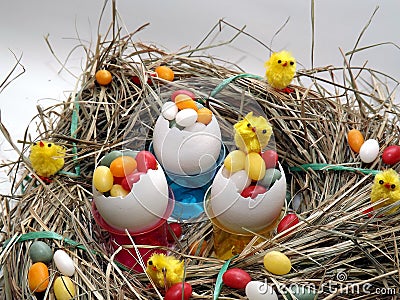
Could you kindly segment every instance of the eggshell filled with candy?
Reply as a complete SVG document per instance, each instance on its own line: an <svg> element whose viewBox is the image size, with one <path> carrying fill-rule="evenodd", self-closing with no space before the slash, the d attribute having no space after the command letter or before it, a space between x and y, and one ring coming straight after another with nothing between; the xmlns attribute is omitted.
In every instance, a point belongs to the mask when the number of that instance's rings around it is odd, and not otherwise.
<svg viewBox="0 0 400 300"><path fill-rule="evenodd" d="M171 173L181 175L194 175L211 169L215 164L219 157L222 144L220 128L215 116L213 116L211 122L205 126L203 130L194 132L174 127L170 128L169 123L163 116L159 116L156 122L153 133L153 147L156 158L161 164L167 173ZM181 112L188 111L195 121L191 125L195 124L197 117L197 113L191 109L185 109L178 112L177 117ZM189 121L186 126L190 126Z"/></svg>
<svg viewBox="0 0 400 300"><path fill-rule="evenodd" d="M238 268L232 268L230 269L229 269L223 274L222 279L224 284L229 287L237 289L244 289L249 282L251 281L251 277L250 276L247 272L242 269Z"/></svg>
<svg viewBox="0 0 400 300"><path fill-rule="evenodd" d="M278 165L281 176L266 192L258 194L255 198L247 197L243 197L237 190L235 182L226 176L225 166L220 168L215 177L210 190L210 201L209 205L210 209L205 208L210 218L215 218L225 227L237 233L248 233L243 227L255 232L261 231L276 221L279 217L286 198L286 177L282 167L278 162Z"/></svg>
<svg viewBox="0 0 400 300"><path fill-rule="evenodd" d="M157 169L148 169L146 173L134 172L126 176L133 180L126 182L126 178L121 183L122 188L130 187L129 193L124 197L119 196L109 197L103 194L93 186L93 197L97 210L108 225L118 230L140 231L148 229L156 225L166 212L168 204L168 184L163 169L157 161ZM137 155L138 151L130 151ZM134 179L130 178L133 175Z"/></svg>
<svg viewBox="0 0 400 300"><path fill-rule="evenodd" d="M382 154L382 160L385 164L392 165L393 165L399 162L400 160L400 146L396 145L392 145L385 148L385 149Z"/></svg>
<svg viewBox="0 0 400 300"><path fill-rule="evenodd" d="M379 152L379 144L377 140L373 139L367 139L362 145L359 152L360 158L362 162L366 163L370 163L374 161L378 156Z"/></svg>

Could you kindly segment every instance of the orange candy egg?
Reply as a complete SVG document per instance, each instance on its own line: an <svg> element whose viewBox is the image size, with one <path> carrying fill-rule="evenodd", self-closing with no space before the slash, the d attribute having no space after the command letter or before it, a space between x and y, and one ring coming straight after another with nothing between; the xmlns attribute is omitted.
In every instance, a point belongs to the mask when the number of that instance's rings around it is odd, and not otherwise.
<svg viewBox="0 0 400 300"><path fill-rule="evenodd" d="M197 121L198 122L202 123L206 125L210 123L212 119L212 111L209 109L205 107L198 109L197 114L198 112L198 116Z"/></svg>
<svg viewBox="0 0 400 300"><path fill-rule="evenodd" d="M127 175L131 174L137 168L137 164L136 160L132 157L128 156L120 156L113 160L110 165L110 170L114 177L124 177Z"/></svg>
<svg viewBox="0 0 400 300"><path fill-rule="evenodd" d="M40 262L35 262L30 268L28 274L28 279L29 289L33 292L41 292L45 291L49 284L49 272L47 267L44 263Z"/></svg>
<svg viewBox="0 0 400 300"><path fill-rule="evenodd" d="M359 130L355 129L353 129L348 132L348 137L347 135L349 145L352 150L357 153L359 153L361 147L364 142L364 138L362 134Z"/></svg>
<svg viewBox="0 0 400 300"><path fill-rule="evenodd" d="M187 109L188 108L193 109L198 112L198 108L194 100L189 96L185 94L180 94L175 97L175 103L179 110Z"/></svg>
<svg viewBox="0 0 400 300"><path fill-rule="evenodd" d="M112 79L112 74L107 70L100 70L96 72L95 76L96 80L100 85L105 86L111 83Z"/></svg>
<svg viewBox="0 0 400 300"><path fill-rule="evenodd" d="M173 81L174 77L174 73L171 68L164 66L160 66L156 68L155 71L156 72L158 77L164 79L168 81Z"/></svg>

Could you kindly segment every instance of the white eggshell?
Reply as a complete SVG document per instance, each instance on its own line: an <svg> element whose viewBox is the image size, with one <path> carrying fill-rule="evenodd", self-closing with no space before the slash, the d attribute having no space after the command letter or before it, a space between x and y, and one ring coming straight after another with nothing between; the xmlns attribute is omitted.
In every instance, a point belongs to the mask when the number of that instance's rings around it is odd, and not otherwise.
<svg viewBox="0 0 400 300"><path fill-rule="evenodd" d="M202 123L199 122L195 122L195 123L189 126L184 128L184 130L192 132L196 132L203 131L206 127L206 125Z"/></svg>
<svg viewBox="0 0 400 300"><path fill-rule="evenodd" d="M221 174L224 167L220 168L215 177L211 187L210 198L210 205L212 212L211 218L215 217L223 226L237 233L248 233L244 228L257 232L261 231L273 223L280 214L286 198L286 179L284 171L279 163L279 169L282 175L280 179L275 182L265 194L259 194L255 199L244 198L238 193L234 182Z"/></svg>
<svg viewBox="0 0 400 300"><path fill-rule="evenodd" d="M276 293L272 287L265 282L257 281L251 281L246 285L245 292L248 299L249 300L278 300L278 297Z"/></svg>
<svg viewBox="0 0 400 300"><path fill-rule="evenodd" d="M58 250L54 253L53 258L54 262L57 268L63 275L71 277L75 272L75 268L74 263L70 256L64 251L62 250Z"/></svg>
<svg viewBox="0 0 400 300"><path fill-rule="evenodd" d="M164 215L167 209L168 203L168 184L162 167L158 164L158 170L149 169L146 174L141 175L139 181L134 184L130 193L123 198L119 197L106 197L93 187L93 197L98 211L107 224L117 229L122 230L127 229L134 232L146 230L157 224Z"/></svg>
<svg viewBox="0 0 400 300"><path fill-rule="evenodd" d="M246 187L250 186L251 182L251 179L247 176L247 172L245 170L241 170L232 174L229 179L234 182L237 189L238 193L241 193Z"/></svg>
<svg viewBox="0 0 400 300"><path fill-rule="evenodd" d="M374 161L378 156L379 152L379 144L377 140L373 139L367 139L362 145L359 152L360 158L364 163L370 163Z"/></svg>
<svg viewBox="0 0 400 300"><path fill-rule="evenodd" d="M153 147L155 155L158 160L162 165L166 172L181 175L194 175L208 170L212 168L220 155L221 145L221 136L220 127L214 115L212 121L205 127L203 131L197 132L192 132L184 130L179 130L177 127L169 128L169 122L161 116L156 121L153 133Z"/></svg>
<svg viewBox="0 0 400 300"><path fill-rule="evenodd" d="M163 104L161 111L163 117L168 120L171 120L175 119L176 115L178 112L178 108L175 103L171 101L168 101Z"/></svg>
<svg viewBox="0 0 400 300"><path fill-rule="evenodd" d="M196 122L197 118L197 112L193 109L188 108L182 110L177 113L175 118L176 124L183 127L187 127L192 125Z"/></svg>

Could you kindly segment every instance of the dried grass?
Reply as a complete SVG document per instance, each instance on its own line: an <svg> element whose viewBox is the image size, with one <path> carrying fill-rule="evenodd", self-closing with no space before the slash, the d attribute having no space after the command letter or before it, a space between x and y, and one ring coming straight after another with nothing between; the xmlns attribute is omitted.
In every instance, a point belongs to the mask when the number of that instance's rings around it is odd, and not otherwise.
<svg viewBox="0 0 400 300"><path fill-rule="evenodd" d="M3 299L36 299L27 286L27 271L30 264L28 250L33 238L41 236L55 248L64 248L73 258L78 270L73 277L79 299L159 299L159 292L151 286L146 276L128 271L115 263L107 241L107 234L96 225L91 214L91 178L96 161L106 152L127 146L137 149L144 149L151 139L152 127L159 113L163 91L173 88L188 87L199 91L218 117L225 141L229 147L232 141L231 125L241 116L241 107L248 105L261 108L273 126L277 150L287 174L289 192L288 207L295 208L302 221L287 235L280 234L257 245L251 242L240 255L232 260L231 265L247 270L254 280L268 280L280 294L291 284L315 286L321 299L376 299L377 295L368 294L378 288L399 292L399 257L398 252L399 214L381 217L381 211L370 218L361 213L370 206L369 199L373 171L385 168L379 158L370 164L362 164L358 155L349 150L346 139L346 132L353 127L378 140L382 151L389 144L399 144L399 110L393 101L392 93L383 81L392 79L374 70L350 67L346 62L343 68L330 67L298 71L295 93L288 95L272 89L262 79L242 77L234 80L218 94L211 94L214 88L225 79L243 73L239 68L227 68L213 58L201 55L204 45L185 53L168 53L158 47L134 41L134 33L122 36L121 27L115 19L104 39L99 38L94 52L82 45L88 53L86 68L81 77L81 86L64 103L39 111L34 123L38 134L34 139L49 139L64 145L68 149L64 170L47 186L32 171L27 155L30 140L26 137L19 160L11 164L13 174L23 172L22 176L14 176L13 197L2 196L2 249L0 257L3 268L2 281ZM187 281L192 284L195 299L212 299L216 277L224 262L212 257L212 227L209 221L194 224L184 224L184 234L173 253L185 260ZM273 249L281 250L292 259L293 269L287 276L276 276L268 273L262 265L263 255ZM161 79L149 76L149 72L162 63L174 69L176 79L172 87ZM99 87L93 79L94 71L106 67L115 78L109 87ZM188 247L192 242L202 239L209 242L205 256L190 256ZM244 297L244 292L223 287L219 299L238 299ZM132 76L140 78L141 86L132 83ZM44 299L52 299L49 290L44 293ZM368 282L373 287L367 291L362 289ZM51 271L52 281L57 271L52 267ZM7 130L2 126L2 132L7 137ZM343 84L336 79L343 76ZM237 34L245 34L242 29Z"/></svg>

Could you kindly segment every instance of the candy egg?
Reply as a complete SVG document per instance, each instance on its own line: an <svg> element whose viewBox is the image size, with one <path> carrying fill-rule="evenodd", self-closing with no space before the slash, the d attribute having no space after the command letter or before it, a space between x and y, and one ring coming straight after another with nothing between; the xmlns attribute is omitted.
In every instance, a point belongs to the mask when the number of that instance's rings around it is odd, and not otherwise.
<svg viewBox="0 0 400 300"><path fill-rule="evenodd" d="M267 168L264 176L262 180L257 183L265 187L269 187L273 185L275 181L279 180L280 179L282 175L280 171L276 169L272 168L269 168L268 170Z"/></svg>
<svg viewBox="0 0 400 300"><path fill-rule="evenodd" d="M276 164L277 166L278 158L278 154L273 150L265 150L261 155L265 163L267 169L271 168L275 168Z"/></svg>
<svg viewBox="0 0 400 300"><path fill-rule="evenodd" d="M42 241L36 241L31 244L31 245L29 249L29 255L33 263L34 262L40 262L47 263L51 262L51 261L53 257L53 252L49 246L45 243Z"/></svg>
<svg viewBox="0 0 400 300"><path fill-rule="evenodd" d="M361 147L364 142L364 138L362 134L359 130L355 129L351 129L348 133L347 137L348 141L350 147L354 152L359 153Z"/></svg>
<svg viewBox="0 0 400 300"><path fill-rule="evenodd" d="M246 153L240 150L234 150L227 155L224 161L224 165L227 170L232 173L234 173L241 170L244 170L245 167Z"/></svg>
<svg viewBox="0 0 400 300"><path fill-rule="evenodd" d="M53 286L55 296L57 300L68 300L74 298L75 294L75 286L71 279L69 277L65 276L60 276L55 279Z"/></svg>
<svg viewBox="0 0 400 300"><path fill-rule="evenodd" d="M108 167L104 166L98 166L95 170L93 174L93 184L96 189L97 190L102 193L109 191L112 188L113 184L113 175Z"/></svg>
<svg viewBox="0 0 400 300"><path fill-rule="evenodd" d="M114 184L110 191L110 195L113 197L122 197L122 198L126 196L129 192L120 185L118 184Z"/></svg>
<svg viewBox="0 0 400 300"><path fill-rule="evenodd" d="M284 275L290 272L291 268L291 262L289 258L284 254L278 251L270 251L265 254L264 259L264 266L266 270L273 274L280 275Z"/></svg>
<svg viewBox="0 0 400 300"><path fill-rule="evenodd" d="M200 132L204 130L206 126L207 125L197 122L195 122L195 123L189 126L184 128L185 131L196 132Z"/></svg>
<svg viewBox="0 0 400 300"><path fill-rule="evenodd" d="M135 172L128 175L122 180L121 184L122 188L126 190L127 191L131 191L132 188L135 183L139 181L141 175L146 174L143 172Z"/></svg>
<svg viewBox="0 0 400 300"><path fill-rule="evenodd" d="M49 272L47 267L44 263L40 262L36 262L29 268L28 275L28 282L29 288L31 292L41 292L45 291L49 284Z"/></svg>
<svg viewBox="0 0 400 300"><path fill-rule="evenodd" d="M195 98L196 98L194 93L190 91L186 90L178 90L174 92L173 92L171 96L171 100L174 101L176 96L181 94L189 96L191 99L195 100Z"/></svg>
<svg viewBox="0 0 400 300"><path fill-rule="evenodd" d="M145 150L143 150L138 152L135 158L135 159L137 163L137 168L138 172L142 172L145 173L150 169L156 170L158 166L155 156L150 152Z"/></svg>
<svg viewBox="0 0 400 300"><path fill-rule="evenodd" d="M168 101L164 103L161 109L161 113L164 118L168 120L174 120L178 111L178 108L174 102Z"/></svg>
<svg viewBox="0 0 400 300"><path fill-rule="evenodd" d="M392 165L393 165L399 162L400 160L400 146L396 145L392 145L385 148L385 149L382 154L382 160L385 164Z"/></svg>
<svg viewBox="0 0 400 300"><path fill-rule="evenodd" d="M175 104L178 108L179 110L188 109L190 109L188 108L195 110L197 113L198 108L195 101L190 97L184 94L180 94L175 97Z"/></svg>
<svg viewBox="0 0 400 300"><path fill-rule="evenodd" d="M251 182L251 179L247 176L247 172L245 170L241 170L234 173L230 176L230 180L234 182L237 189L238 193L240 193L245 189L250 186Z"/></svg>
<svg viewBox="0 0 400 300"><path fill-rule="evenodd" d="M244 289L246 286L251 280L251 278L249 274L245 271L239 268L233 268L228 270L223 274L222 279L224 284L229 287L237 289Z"/></svg>
<svg viewBox="0 0 400 300"><path fill-rule="evenodd" d="M277 227L277 233L279 233L286 230L295 225L299 223L299 219L297 215L293 213L289 213L280 221Z"/></svg>
<svg viewBox="0 0 400 300"><path fill-rule="evenodd" d="M276 293L272 287L265 282L257 281L251 281L246 285L245 292L248 299L249 300L278 300L278 297Z"/></svg>
<svg viewBox="0 0 400 300"><path fill-rule="evenodd" d="M210 123L212 119L212 111L209 109L205 107L198 109L197 114L198 114L197 121L198 122L202 123L206 125Z"/></svg>
<svg viewBox="0 0 400 300"><path fill-rule="evenodd" d="M164 300L189 300L192 294L192 288L190 284L186 282L183 283L181 282L173 285L168 289L165 295Z"/></svg>
<svg viewBox="0 0 400 300"><path fill-rule="evenodd" d="M259 194L263 194L267 191L266 188L260 185L250 185L241 192L241 196L245 198L251 197L249 198L253 199L256 198Z"/></svg>
<svg viewBox="0 0 400 300"><path fill-rule="evenodd" d="M55 264L57 268L60 272L61 273L66 276L72 276L75 272L75 268L73 260L71 258L65 251L61 250L57 250L54 254L53 259Z"/></svg>
<svg viewBox="0 0 400 300"><path fill-rule="evenodd" d="M284 294L288 300L314 300L317 293L317 291L312 287L308 285L302 285L297 284L294 286L290 285L292 286L289 287L291 291ZM293 295L294 297L291 296Z"/></svg>
<svg viewBox="0 0 400 300"><path fill-rule="evenodd" d="M177 125L184 127L187 127L192 125L196 122L197 118L197 113L195 110L188 108L187 108L178 112L175 119Z"/></svg>
<svg viewBox="0 0 400 300"><path fill-rule="evenodd" d="M174 77L174 73L172 69L166 66L159 66L155 68L155 71L158 77L168 81L173 81Z"/></svg>
<svg viewBox="0 0 400 300"><path fill-rule="evenodd" d="M101 160L99 164L99 165L104 166L105 166L109 167L112 161L118 157L122 156L123 155L122 151L116 150L114 150L104 156Z"/></svg>
<svg viewBox="0 0 400 300"><path fill-rule="evenodd" d="M135 158L126 155L118 157L110 163L110 170L114 177L123 177L127 175L132 173L137 167L137 163L135 159Z"/></svg>
<svg viewBox="0 0 400 300"><path fill-rule="evenodd" d="M261 179L265 176L266 168L265 162L262 157L258 153L252 152L247 154L245 161L245 169L249 177L253 180L257 181Z"/></svg>
<svg viewBox="0 0 400 300"><path fill-rule="evenodd" d="M379 144L377 140L373 139L367 139L362 145L359 152L360 158L364 163L370 163L374 161L377 157L379 153Z"/></svg>

